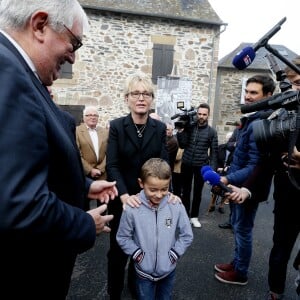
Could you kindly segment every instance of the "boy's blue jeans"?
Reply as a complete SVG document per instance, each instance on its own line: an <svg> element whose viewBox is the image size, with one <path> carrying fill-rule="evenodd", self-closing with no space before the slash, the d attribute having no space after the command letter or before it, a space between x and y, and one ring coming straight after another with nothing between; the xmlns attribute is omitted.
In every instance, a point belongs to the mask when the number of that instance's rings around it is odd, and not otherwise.
<svg viewBox="0 0 300 300"><path fill-rule="evenodd" d="M252 253L252 235L254 223L255 216L257 211L258 205L249 206L244 204L232 204L232 208L231 223L234 229L235 247L233 263L236 271L242 276L247 277Z"/></svg>
<svg viewBox="0 0 300 300"><path fill-rule="evenodd" d="M143 278L138 275L136 275L136 283L137 299L140 300L171 300L172 298L172 294L174 285L175 275L175 270L172 272L166 277L160 280L155 282L148 279Z"/></svg>

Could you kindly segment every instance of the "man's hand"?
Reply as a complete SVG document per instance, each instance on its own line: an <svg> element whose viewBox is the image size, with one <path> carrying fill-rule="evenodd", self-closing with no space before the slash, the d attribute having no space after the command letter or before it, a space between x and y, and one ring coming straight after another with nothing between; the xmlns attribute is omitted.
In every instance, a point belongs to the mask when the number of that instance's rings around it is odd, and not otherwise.
<svg viewBox="0 0 300 300"><path fill-rule="evenodd" d="M287 167L296 169L300 169L300 153L295 145L293 152L291 156L290 164L283 158L287 158L287 153L286 153L282 156L283 164Z"/></svg>
<svg viewBox="0 0 300 300"><path fill-rule="evenodd" d="M232 189L232 192L230 193L226 193L226 197L225 200L228 200L234 202L232 203L240 204L244 203L247 199L251 197L251 194L249 190L243 187L241 188L237 187L233 185L228 185L228 187Z"/></svg>
<svg viewBox="0 0 300 300"><path fill-rule="evenodd" d="M90 176L95 179L99 178L101 175L101 171L99 169L95 168L93 168L90 173Z"/></svg>
<svg viewBox="0 0 300 300"><path fill-rule="evenodd" d="M226 177L225 176L221 176L220 179L220 181L226 185L228 185L229 182L228 181Z"/></svg>
<svg viewBox="0 0 300 300"><path fill-rule="evenodd" d="M98 200L102 203L107 203L110 201L108 200L113 200L117 195L118 197L118 192L116 186L116 182L109 182L105 180L96 180L98 181L93 181L91 185L89 190L88 197L90 199Z"/></svg>
<svg viewBox="0 0 300 300"><path fill-rule="evenodd" d="M107 232L107 233L111 231L110 227L108 226L108 222L112 220L113 219L113 215L102 215L106 210L108 205L104 204L94 209L87 211L92 217L94 220L96 228L96 234L98 235L102 232Z"/></svg>

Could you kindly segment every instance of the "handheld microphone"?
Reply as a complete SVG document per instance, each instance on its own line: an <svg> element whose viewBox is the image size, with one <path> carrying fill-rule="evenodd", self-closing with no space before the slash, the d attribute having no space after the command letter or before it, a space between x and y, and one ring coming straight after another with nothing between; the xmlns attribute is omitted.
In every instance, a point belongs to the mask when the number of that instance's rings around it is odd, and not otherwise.
<svg viewBox="0 0 300 300"><path fill-rule="evenodd" d="M209 183L210 185L219 187L220 188L225 192L227 192L231 193L232 191L232 189L231 189L224 184L220 179L220 175L217 173L213 171L208 170L202 175L204 180L205 181Z"/></svg>
<svg viewBox="0 0 300 300"><path fill-rule="evenodd" d="M208 165L206 165L201 168L201 174L203 178L203 174L207 171L213 171L213 169Z"/></svg>
<svg viewBox="0 0 300 300"><path fill-rule="evenodd" d="M281 28L281 25L286 21L286 17L282 19L269 31L256 43L251 48L250 46L246 47L236 54L236 55L233 59L232 63L237 69L242 70L249 66L253 61L256 55L256 51L267 44L269 39L275 35Z"/></svg>

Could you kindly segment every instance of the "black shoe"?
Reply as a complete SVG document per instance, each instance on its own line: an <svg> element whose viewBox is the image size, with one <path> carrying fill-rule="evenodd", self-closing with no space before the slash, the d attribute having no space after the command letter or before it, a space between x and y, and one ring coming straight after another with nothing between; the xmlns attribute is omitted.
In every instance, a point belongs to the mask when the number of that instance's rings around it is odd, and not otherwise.
<svg viewBox="0 0 300 300"><path fill-rule="evenodd" d="M219 207L218 210L219 213L224 214L225 212L224 208L223 207Z"/></svg>
<svg viewBox="0 0 300 300"><path fill-rule="evenodd" d="M226 222L218 225L220 227L218 228L225 229L232 229L232 225L230 223Z"/></svg>

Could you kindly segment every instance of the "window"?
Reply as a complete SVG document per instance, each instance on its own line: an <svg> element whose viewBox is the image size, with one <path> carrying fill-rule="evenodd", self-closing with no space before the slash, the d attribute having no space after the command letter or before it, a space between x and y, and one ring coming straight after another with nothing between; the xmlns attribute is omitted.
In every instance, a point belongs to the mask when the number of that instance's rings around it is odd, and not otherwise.
<svg viewBox="0 0 300 300"><path fill-rule="evenodd" d="M166 76L171 74L173 66L174 49L173 45L158 44L154 44L153 49L153 53L152 74L152 80L154 84L157 84L157 80L158 76Z"/></svg>

